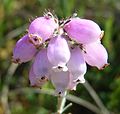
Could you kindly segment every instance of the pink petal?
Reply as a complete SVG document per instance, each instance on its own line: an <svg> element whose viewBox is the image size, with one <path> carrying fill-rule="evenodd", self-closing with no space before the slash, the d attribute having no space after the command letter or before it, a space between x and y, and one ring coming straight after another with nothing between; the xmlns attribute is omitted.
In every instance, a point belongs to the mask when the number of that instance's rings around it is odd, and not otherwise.
<svg viewBox="0 0 120 114"><path fill-rule="evenodd" d="M102 32L100 28L96 23L91 20L83 19L81 19L77 17L78 18L74 18L70 19L71 21L66 24L65 23L64 29L67 33L69 37L73 39L74 40L75 40L80 43L83 44L92 43L90 42L98 41L96 40L102 37L101 32L102 34Z"/></svg>
<svg viewBox="0 0 120 114"><path fill-rule="evenodd" d="M33 46L34 45L29 42L29 39L28 35L23 36L19 41L18 39L18 42L16 44L16 45L13 51L13 62L18 63L27 62L31 60L35 55L37 51L37 49Z"/></svg>
<svg viewBox="0 0 120 114"><path fill-rule="evenodd" d="M84 55L85 60L89 65L97 67L99 69L103 69L107 64L108 66L108 61L107 63L108 58L108 54L106 50L102 44L97 42L93 43L92 43L84 46L84 47L86 51L86 53L83 53Z"/></svg>

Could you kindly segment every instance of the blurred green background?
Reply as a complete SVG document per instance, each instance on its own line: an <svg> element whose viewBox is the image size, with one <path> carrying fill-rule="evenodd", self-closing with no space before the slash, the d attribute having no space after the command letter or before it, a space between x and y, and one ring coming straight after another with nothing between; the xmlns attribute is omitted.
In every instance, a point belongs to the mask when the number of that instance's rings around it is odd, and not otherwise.
<svg viewBox="0 0 120 114"><path fill-rule="evenodd" d="M106 32L102 40L102 42L107 49L109 54L109 60L110 66L101 71L97 70L96 68L92 68L88 66L88 71L85 77L88 81L97 94L104 105L102 109L107 108L111 113L116 114L120 114L120 0L0 0L0 99L0 114L53 114L56 110L57 98L49 95L40 93L32 92L32 90L28 91L20 91L20 88L25 88L29 86L28 74L31 62L16 66L11 62L12 50L16 42L25 32L28 27L29 21L33 19L37 16L41 16L46 9L54 10L55 13L58 17L60 19L71 16L75 12L77 12L78 16L82 18L85 18L93 20L99 24L101 28ZM88 87L88 91L83 84L79 84L76 91L69 92L73 95L79 99L83 99L86 101L88 101L96 106L95 100L90 96ZM95 114L95 112L89 109L85 106L79 105L73 102L73 105L64 112L64 114ZM49 88L53 89L52 85L49 83L44 86L43 90ZM103 113L100 112L99 114L109 114L103 110ZM67 101L67 104L71 102Z"/></svg>

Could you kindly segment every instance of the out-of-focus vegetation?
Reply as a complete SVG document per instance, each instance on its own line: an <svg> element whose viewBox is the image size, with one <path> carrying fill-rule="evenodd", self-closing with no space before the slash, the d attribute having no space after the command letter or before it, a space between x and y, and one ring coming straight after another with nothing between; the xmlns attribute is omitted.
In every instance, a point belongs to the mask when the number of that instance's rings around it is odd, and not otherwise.
<svg viewBox="0 0 120 114"><path fill-rule="evenodd" d="M105 36L103 37L102 41L104 45L107 49L109 54L109 61L110 65L102 71L100 71L95 68L89 68L88 66L88 71L85 77L89 82L95 90L106 107L107 109L116 114L120 114L120 0L0 0L0 93L1 97L0 108L0 114L4 114L3 104L7 102L2 103L3 99L7 96L8 105L9 103L10 112L6 113L7 114L22 114L51 114L56 111L56 106L57 102L56 97L51 96L40 93L40 94L35 93L31 92L18 92L20 87L21 88L29 87L28 72L30 67L30 63L26 63L18 66L18 67L10 81L10 72L11 62L12 50L14 46L16 41L24 34L27 28L29 23L29 19L33 19L37 16L41 16L46 9L54 10L59 19L71 16L73 12L77 12L78 16L82 18L92 19L92 20L96 21L105 32ZM79 98L82 98L94 104L95 104L93 100L90 96L88 92L82 84L78 84L77 91L69 92ZM94 114L93 112L79 105L73 103L73 106L64 113L67 114L70 112L73 114ZM9 81L9 85L8 87L9 91L6 96L6 91L5 87ZM50 84L46 84L43 88L53 88Z"/></svg>

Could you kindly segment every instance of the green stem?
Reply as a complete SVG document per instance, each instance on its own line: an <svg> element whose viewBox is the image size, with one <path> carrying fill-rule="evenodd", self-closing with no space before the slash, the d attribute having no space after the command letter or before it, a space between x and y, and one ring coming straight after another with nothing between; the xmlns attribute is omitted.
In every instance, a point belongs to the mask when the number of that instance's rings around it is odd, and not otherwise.
<svg viewBox="0 0 120 114"><path fill-rule="evenodd" d="M64 95L62 97L58 97L58 107L57 114L62 114L66 101L66 99L67 91L65 91Z"/></svg>

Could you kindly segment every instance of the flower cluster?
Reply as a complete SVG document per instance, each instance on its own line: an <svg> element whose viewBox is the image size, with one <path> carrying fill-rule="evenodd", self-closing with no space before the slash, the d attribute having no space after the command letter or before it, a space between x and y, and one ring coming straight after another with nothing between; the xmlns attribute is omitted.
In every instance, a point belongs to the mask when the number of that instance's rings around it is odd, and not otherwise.
<svg viewBox="0 0 120 114"><path fill-rule="evenodd" d="M64 94L65 90L75 90L77 85L77 84L86 82L85 81L84 76L87 70L87 68L86 63L92 66L96 67L101 70L101 69L105 68L108 64L107 59L108 59L108 55L106 50L102 44L101 43L101 37L102 39L104 33L96 23L91 20L86 19L82 19L76 16L73 16L65 20L60 21L49 12L47 12L43 17L39 17L32 21L29 26L28 31L29 32L25 35L17 42L15 47L13 51L13 62L18 63L22 63L27 62L33 59L33 63L29 73L29 78L31 86L40 87L42 87L48 80L52 80L51 81L54 86L56 90L56 94L60 96Z"/></svg>

